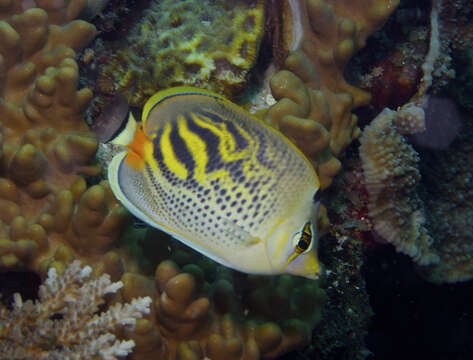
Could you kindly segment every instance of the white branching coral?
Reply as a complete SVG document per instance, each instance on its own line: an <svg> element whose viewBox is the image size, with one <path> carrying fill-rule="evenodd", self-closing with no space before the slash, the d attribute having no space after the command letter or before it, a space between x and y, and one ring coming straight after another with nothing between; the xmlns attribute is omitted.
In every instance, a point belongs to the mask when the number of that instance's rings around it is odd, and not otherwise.
<svg viewBox="0 0 473 360"><path fill-rule="evenodd" d="M109 307L107 311L98 314L99 306L103 304L105 295L114 293L124 285L120 282L111 283L109 275L105 274L96 279L92 278L92 269L88 266L81 268L79 261L75 261L59 276L54 268L50 268L46 282L39 287L39 300L34 302L30 300L23 302L20 294L15 294L12 310L0 306L0 359L101 359L110 360L125 356L131 352L135 344L132 340L119 340L112 332L123 326L134 326L136 319L149 312L151 298L147 297L134 299L128 304L117 303Z"/></svg>

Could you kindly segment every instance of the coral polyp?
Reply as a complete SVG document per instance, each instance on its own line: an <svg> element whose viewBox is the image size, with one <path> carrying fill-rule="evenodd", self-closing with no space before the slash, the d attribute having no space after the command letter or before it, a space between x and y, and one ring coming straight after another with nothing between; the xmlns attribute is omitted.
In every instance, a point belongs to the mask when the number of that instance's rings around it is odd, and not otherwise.
<svg viewBox="0 0 473 360"><path fill-rule="evenodd" d="M116 53L111 56L108 63L103 67L103 72L99 80L99 88L105 92L119 91L124 93L131 105L138 106L158 90L177 85L191 85L203 87L230 96L243 89L246 83L246 75L254 64L263 33L264 17L264 0L244 1L168 1L153 2L142 19L133 29L127 39L116 46Z"/></svg>

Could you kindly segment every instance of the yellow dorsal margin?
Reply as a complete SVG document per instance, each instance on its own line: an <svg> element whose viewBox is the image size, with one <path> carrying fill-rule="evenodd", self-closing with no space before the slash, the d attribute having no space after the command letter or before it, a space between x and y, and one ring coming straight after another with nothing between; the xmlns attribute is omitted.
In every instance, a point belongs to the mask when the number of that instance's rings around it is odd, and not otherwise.
<svg viewBox="0 0 473 360"><path fill-rule="evenodd" d="M174 87L160 91L150 97L143 108L142 115L142 126L144 130L146 127L146 120L151 110L161 102L169 97L175 96L195 94L205 95L208 96L225 101L229 101L222 96L216 93L202 89L193 87L185 86L177 86L179 87Z"/></svg>

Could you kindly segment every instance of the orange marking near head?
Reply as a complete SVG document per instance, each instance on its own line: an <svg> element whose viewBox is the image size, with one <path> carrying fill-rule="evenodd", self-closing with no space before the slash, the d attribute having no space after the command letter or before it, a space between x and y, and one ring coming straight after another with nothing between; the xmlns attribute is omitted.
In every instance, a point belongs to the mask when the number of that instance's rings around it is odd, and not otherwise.
<svg viewBox="0 0 473 360"><path fill-rule="evenodd" d="M125 158L125 162L134 169L136 170L140 170L144 168L144 161L139 155L132 151L128 151L126 156Z"/></svg>
<svg viewBox="0 0 473 360"><path fill-rule="evenodd" d="M138 128L135 133L132 141L126 146L131 150L127 152L127 155L125 159L126 163L138 171L144 167L144 161L145 156L144 149L146 143L150 142L150 141L142 129Z"/></svg>

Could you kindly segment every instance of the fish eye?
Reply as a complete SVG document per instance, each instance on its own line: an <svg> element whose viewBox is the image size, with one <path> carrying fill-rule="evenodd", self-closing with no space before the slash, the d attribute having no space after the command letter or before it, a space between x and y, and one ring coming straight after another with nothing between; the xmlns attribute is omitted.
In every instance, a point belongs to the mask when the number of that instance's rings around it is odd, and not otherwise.
<svg viewBox="0 0 473 360"><path fill-rule="evenodd" d="M311 250L312 246L312 234L311 223L307 222L304 226L303 230L299 232L296 233L293 238L294 246L294 252L297 254L302 254Z"/></svg>

